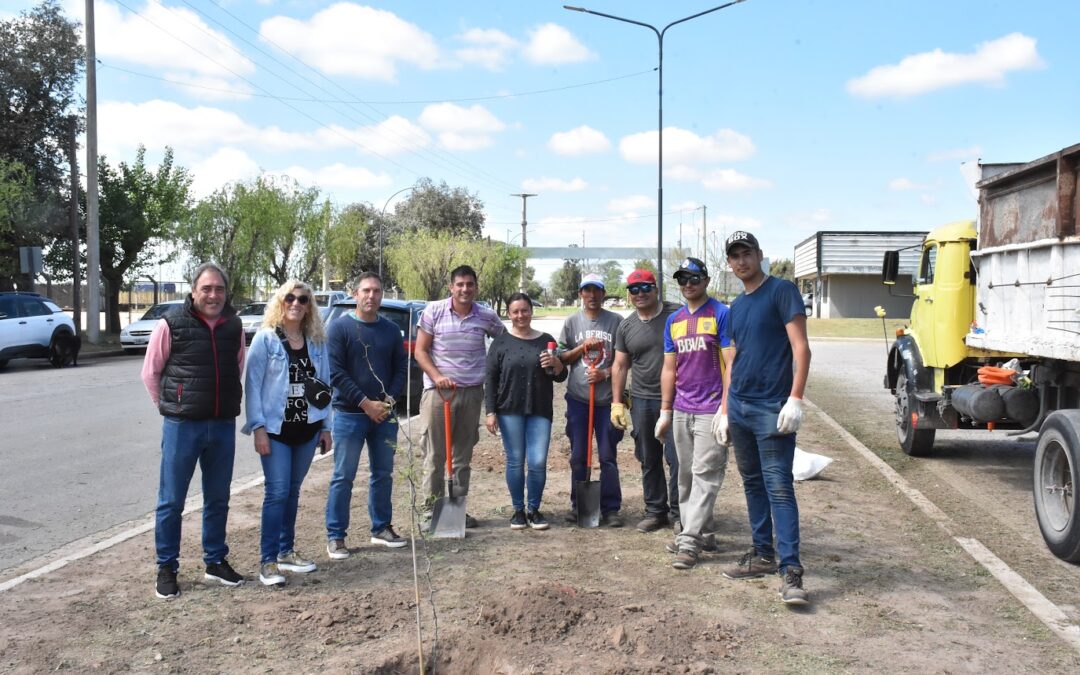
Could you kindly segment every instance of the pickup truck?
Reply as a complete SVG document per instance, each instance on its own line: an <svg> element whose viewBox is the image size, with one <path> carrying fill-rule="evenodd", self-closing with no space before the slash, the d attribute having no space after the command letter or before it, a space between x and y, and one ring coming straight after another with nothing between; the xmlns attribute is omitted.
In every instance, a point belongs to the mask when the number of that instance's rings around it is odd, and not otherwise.
<svg viewBox="0 0 1080 675"><path fill-rule="evenodd" d="M920 262L913 279L914 297L909 326L899 329L888 353L884 385L895 396L895 422L899 445L909 456L931 454L938 429L995 429L1014 434L1039 433L1032 482L1038 526L1049 549L1063 561L1080 562L1080 408L1080 205L1077 190L1080 143L1026 164L983 164L979 183L979 220L950 223L931 231L922 243ZM883 283L896 283L900 251L887 251L883 263Z"/></svg>

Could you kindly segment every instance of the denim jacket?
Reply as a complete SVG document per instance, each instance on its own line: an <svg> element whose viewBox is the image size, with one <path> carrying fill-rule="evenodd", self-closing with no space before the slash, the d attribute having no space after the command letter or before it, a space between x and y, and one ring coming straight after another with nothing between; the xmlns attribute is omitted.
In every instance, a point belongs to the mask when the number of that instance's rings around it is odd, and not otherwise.
<svg viewBox="0 0 1080 675"><path fill-rule="evenodd" d="M245 398L246 423L242 429L243 433L250 434L257 428L264 427L268 433L281 433L289 386L288 353L274 329L263 327L256 333L248 350L244 392ZM307 348L318 378L324 382L329 382L329 362L327 344L307 340ZM321 409L308 405L308 418L311 423L322 421L322 430L330 431L331 427L331 405Z"/></svg>

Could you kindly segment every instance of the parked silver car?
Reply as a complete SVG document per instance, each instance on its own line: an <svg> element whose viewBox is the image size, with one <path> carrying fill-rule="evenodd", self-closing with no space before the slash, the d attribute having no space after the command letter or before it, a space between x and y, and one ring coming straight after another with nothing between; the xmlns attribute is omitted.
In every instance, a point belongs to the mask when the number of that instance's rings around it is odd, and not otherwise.
<svg viewBox="0 0 1080 675"><path fill-rule="evenodd" d="M121 330L120 337L121 346L127 352L136 352L145 350L152 332L158 320L169 314L183 311L184 300L174 300L155 304L146 311L140 319L130 324Z"/></svg>

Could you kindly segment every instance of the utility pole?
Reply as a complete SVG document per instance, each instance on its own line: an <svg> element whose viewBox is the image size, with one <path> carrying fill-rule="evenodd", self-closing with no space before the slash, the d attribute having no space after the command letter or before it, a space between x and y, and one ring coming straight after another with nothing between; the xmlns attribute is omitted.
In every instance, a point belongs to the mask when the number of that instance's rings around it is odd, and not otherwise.
<svg viewBox="0 0 1080 675"><path fill-rule="evenodd" d="M79 251L79 232L78 201L79 179L77 160L77 117L73 115L69 117L69 140L68 155L70 170L70 224L72 265L71 269L73 277L72 288L72 304L74 325L76 334L81 333L81 271Z"/></svg>
<svg viewBox="0 0 1080 675"><path fill-rule="evenodd" d="M521 244L523 251L527 248L527 198L539 195L531 193L519 193L510 195L522 198L522 220L521 224L522 232L522 239ZM519 284L519 292L525 292L526 274L526 258L523 254L521 265Z"/></svg>
<svg viewBox="0 0 1080 675"><path fill-rule="evenodd" d="M702 242L703 248L702 259L705 263L707 267L709 265L707 257L708 252L707 247L707 206L702 204L701 208L703 212L702 235Z"/></svg>
<svg viewBox="0 0 1080 675"><path fill-rule="evenodd" d="M92 344L100 343L100 250L98 208L97 139L96 55L94 12L94 0L85 0L85 26L87 57L86 61L87 107L87 190L86 194L87 212L87 282L88 289L87 308L87 337Z"/></svg>

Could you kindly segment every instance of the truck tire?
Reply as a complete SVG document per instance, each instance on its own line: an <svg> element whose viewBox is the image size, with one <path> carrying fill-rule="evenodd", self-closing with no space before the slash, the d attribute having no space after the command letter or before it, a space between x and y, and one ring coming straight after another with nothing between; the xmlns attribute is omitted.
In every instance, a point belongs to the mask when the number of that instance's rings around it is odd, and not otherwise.
<svg viewBox="0 0 1080 675"><path fill-rule="evenodd" d="M1080 563L1080 503L1077 499L1077 488L1080 484L1080 410L1059 410L1048 416L1041 429L1035 459L1033 492L1037 520L1045 542L1053 554L1067 562Z"/></svg>
<svg viewBox="0 0 1080 675"><path fill-rule="evenodd" d="M917 404L914 394L913 386L909 386L905 371L902 368L897 378L895 400L896 428L899 445L907 455L915 457L925 456L931 452L934 441L936 429L914 429L911 419L911 412Z"/></svg>

